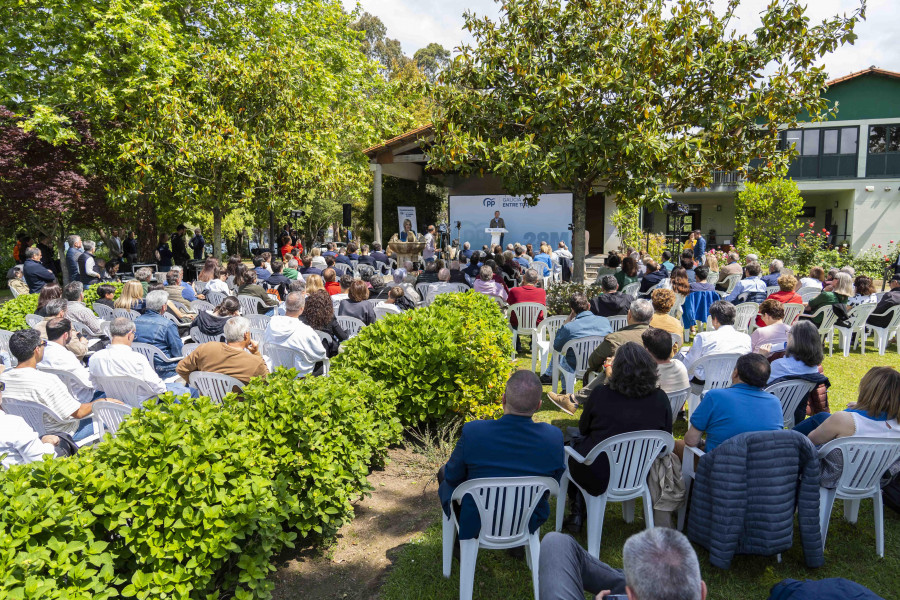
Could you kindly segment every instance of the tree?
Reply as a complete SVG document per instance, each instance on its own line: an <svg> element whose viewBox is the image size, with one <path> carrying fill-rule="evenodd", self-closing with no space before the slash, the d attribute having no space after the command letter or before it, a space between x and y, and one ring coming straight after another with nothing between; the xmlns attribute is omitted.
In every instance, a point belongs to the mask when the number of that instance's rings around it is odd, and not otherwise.
<svg viewBox="0 0 900 600"><path fill-rule="evenodd" d="M18 125L24 118L0 105L0 220L6 227L20 227L44 233L55 245L61 259L64 255L64 239L75 227L91 227L117 220L117 216L106 201L103 183L96 175L86 172L78 155L94 147L96 143L82 114L75 113L65 117L43 114L31 120L36 126L28 132ZM68 136L44 138L37 124L49 120L64 120ZM48 133L58 136L62 130L49 126ZM63 268L63 280L68 283L68 273Z"/></svg>
<svg viewBox="0 0 900 600"><path fill-rule="evenodd" d="M413 59L418 67L425 75L429 82L434 82L440 72L449 64L450 52L441 45L437 43L430 43L429 45L416 51L414 54Z"/></svg>
<svg viewBox="0 0 900 600"><path fill-rule="evenodd" d="M372 60L376 61L381 64L380 71L386 79L390 79L394 72L404 67L412 61L404 54L400 42L396 39L387 38L387 30L380 18L367 12L363 12L359 19L350 26L355 30L363 32L364 36L361 46L363 53Z"/></svg>
<svg viewBox="0 0 900 600"><path fill-rule="evenodd" d="M434 94L437 108L435 145L430 151L432 169L493 173L501 178L509 193L530 194L534 203L546 189L567 189L573 193L573 249L576 281L584 279L585 199L595 188L639 204L662 207L667 187L678 189L709 186L714 170L737 170L762 180L784 170L794 150L779 149L777 128L794 122L801 111L819 120L828 108L820 93L828 76L815 62L845 42L854 41L853 29L864 9L811 26L802 6L795 0L771 3L762 14L762 26L749 36L732 33L729 24L739 0L730 0L722 16L715 14L713 0L506 0L499 23L467 13L466 26L478 45L464 45L440 78Z"/></svg>
<svg viewBox="0 0 900 600"><path fill-rule="evenodd" d="M744 189L736 194L735 205L735 237L742 247L751 246L766 255L774 246L783 246L786 242L786 236L796 232L801 224L799 217L805 202L794 180L778 178L762 183L747 183Z"/></svg>

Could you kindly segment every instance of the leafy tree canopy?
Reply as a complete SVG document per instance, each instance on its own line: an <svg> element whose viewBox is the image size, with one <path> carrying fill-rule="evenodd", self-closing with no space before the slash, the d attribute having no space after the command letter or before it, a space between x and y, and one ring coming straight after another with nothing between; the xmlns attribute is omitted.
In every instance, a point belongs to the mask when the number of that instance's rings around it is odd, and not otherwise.
<svg viewBox="0 0 900 600"><path fill-rule="evenodd" d="M795 233L801 225L799 216L805 203L794 180L777 178L761 183L748 182L744 189L736 194L735 203L735 237L742 246L749 246L767 254L774 246L783 246L786 242L787 236Z"/></svg>
<svg viewBox="0 0 900 600"><path fill-rule="evenodd" d="M766 157L750 175L767 179L785 168L793 150L780 150L776 130L804 111L819 119L828 108L820 95L828 75L816 64L823 56L855 38L853 27L864 14L864 5L849 16L838 16L813 26L798 0L773 1L761 14L761 26L751 34L736 34L729 24L739 0L732 0L717 14L713 0L506 0L499 22L466 13L466 26L476 44L464 46L440 78L442 84L435 88L437 142L431 153L432 168L499 175L510 193L532 194L535 202L546 189L572 190L576 281L583 279L585 199L594 188L642 204L661 204L671 189L709 186L714 170L747 170L752 160Z"/></svg>
<svg viewBox="0 0 900 600"><path fill-rule="evenodd" d="M431 82L435 81L439 73L449 64L450 52L441 45L437 43L430 43L429 45L416 51L413 58L419 68Z"/></svg>

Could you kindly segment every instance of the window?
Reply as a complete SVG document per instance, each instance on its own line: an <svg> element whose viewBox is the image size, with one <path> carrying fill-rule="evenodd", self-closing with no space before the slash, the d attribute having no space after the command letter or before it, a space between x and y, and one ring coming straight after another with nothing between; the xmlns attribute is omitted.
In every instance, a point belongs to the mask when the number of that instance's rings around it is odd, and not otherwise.
<svg viewBox="0 0 900 600"><path fill-rule="evenodd" d="M871 154L881 153L885 151L887 134L887 128L884 126L872 126L869 131L868 153Z"/></svg>
<svg viewBox="0 0 900 600"><path fill-rule="evenodd" d="M799 153L801 150L801 134L800 130L788 130L786 133L785 144L785 148L790 148L792 144L796 145L796 149Z"/></svg>
<svg viewBox="0 0 900 600"><path fill-rule="evenodd" d="M900 151L900 126L891 126L889 129L889 140L887 148L887 152L896 152Z"/></svg>
<svg viewBox="0 0 900 600"><path fill-rule="evenodd" d="M800 216L803 218L815 218L816 214L816 206L805 206L802 210Z"/></svg>
<svg viewBox="0 0 900 600"><path fill-rule="evenodd" d="M836 129L832 129L830 130L825 130L823 138L823 154L838 154L838 139L840 131Z"/></svg>
<svg viewBox="0 0 900 600"><path fill-rule="evenodd" d="M849 127L840 129L841 136L840 145L840 154L850 154L857 155L858 129L854 127Z"/></svg>
<svg viewBox="0 0 900 600"><path fill-rule="evenodd" d="M803 131L803 147L801 153L804 156L813 156L819 154L819 135L820 131L817 129L807 129Z"/></svg>
<svg viewBox="0 0 900 600"><path fill-rule="evenodd" d="M866 177L900 176L900 125L896 124L870 126L868 134L866 165Z"/></svg>

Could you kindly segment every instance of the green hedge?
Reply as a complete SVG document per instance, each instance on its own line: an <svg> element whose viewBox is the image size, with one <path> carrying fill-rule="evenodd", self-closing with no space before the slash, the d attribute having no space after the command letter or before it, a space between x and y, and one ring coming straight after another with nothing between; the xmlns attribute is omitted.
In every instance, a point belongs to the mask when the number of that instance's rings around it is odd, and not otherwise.
<svg viewBox="0 0 900 600"><path fill-rule="evenodd" d="M508 323L495 302L484 295L472 291L462 294L440 294L430 306L386 317L362 329L358 335L344 343L344 349L332 362L335 369L356 368L387 388L396 400L398 414L405 425L438 419L449 414L458 414L468 418L494 418L502 412L500 401L504 386L513 367L509 358L513 350Z"/></svg>
<svg viewBox="0 0 900 600"><path fill-rule="evenodd" d="M400 440L403 425L456 412L468 417L499 414L499 397L510 368L511 340L505 319L492 301L477 293L440 296L432 306L388 318L363 329L334 363L330 377L296 380L294 370L279 369L265 379L253 379L238 397L232 394L219 406L204 398L191 401L166 394L158 405L148 402L119 428L119 435L66 460L49 460L0 471L0 597L81 600L115 598L270 598L272 559L300 536L312 541L332 536L353 514L352 503L368 491L368 469L384 462L388 447Z"/></svg>
<svg viewBox="0 0 900 600"><path fill-rule="evenodd" d="M547 304L550 315L569 315L571 311L569 304L569 300L572 294L580 292L586 294L589 300L601 293L602 289L599 283L588 285L571 282L554 283L547 289Z"/></svg>
<svg viewBox="0 0 900 600"><path fill-rule="evenodd" d="M29 314L33 314L37 308L38 294L28 294L26 295L21 295L0 305L0 329L11 331L15 331L28 328L25 316Z"/></svg>

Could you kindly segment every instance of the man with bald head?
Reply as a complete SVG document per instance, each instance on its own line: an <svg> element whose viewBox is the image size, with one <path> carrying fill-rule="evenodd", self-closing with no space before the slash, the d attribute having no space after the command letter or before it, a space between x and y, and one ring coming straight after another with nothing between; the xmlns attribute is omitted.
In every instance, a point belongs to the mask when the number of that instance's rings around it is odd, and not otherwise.
<svg viewBox="0 0 900 600"><path fill-rule="evenodd" d="M545 476L559 480L565 469L562 431L550 424L533 422L532 416L541 406L541 384L537 375L527 370L518 370L509 378L502 399L504 415L499 419L472 421L463 427L461 436L448 462L438 473L439 495L445 514L450 515L452 491L467 480L490 477ZM470 497L465 497L460 505L451 506L458 516L460 541L477 537L480 530L480 520L476 506ZM538 504L529 524L529 531L534 532L544 523L550 514L548 501L546 495Z"/></svg>

